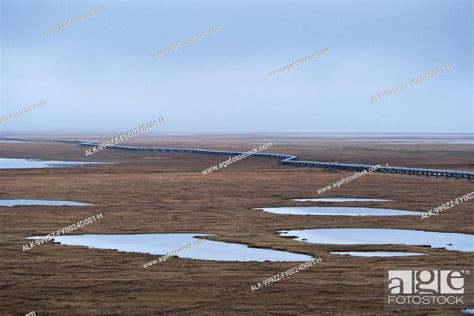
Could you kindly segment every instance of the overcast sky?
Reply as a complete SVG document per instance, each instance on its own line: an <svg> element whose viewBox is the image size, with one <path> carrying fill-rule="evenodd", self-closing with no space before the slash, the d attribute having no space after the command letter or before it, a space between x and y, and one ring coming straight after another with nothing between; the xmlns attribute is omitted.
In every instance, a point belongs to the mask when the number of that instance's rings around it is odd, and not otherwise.
<svg viewBox="0 0 474 316"><path fill-rule="evenodd" d="M8 114L46 99L47 104L2 124L0 130L4 134L22 131L99 132L126 131L164 115L166 122L153 130L167 132L474 132L472 1L312 1L308 2L282 1L211 1L205 2L171 1L7 1L1 0L1 68L1 114ZM370 103L371 96L447 64L452 64L453 70L376 103ZM223 30L157 59L151 58L154 53L219 25ZM330 53L270 79L267 73L329 47ZM46 36L44 32L84 13L106 6L107 11L80 21L69 27Z"/></svg>

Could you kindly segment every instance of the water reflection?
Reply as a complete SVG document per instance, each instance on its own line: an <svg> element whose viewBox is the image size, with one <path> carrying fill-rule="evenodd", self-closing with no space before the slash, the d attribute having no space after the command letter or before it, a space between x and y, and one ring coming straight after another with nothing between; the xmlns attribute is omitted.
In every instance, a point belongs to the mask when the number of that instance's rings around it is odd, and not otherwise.
<svg viewBox="0 0 474 316"><path fill-rule="evenodd" d="M47 205L50 206L88 206L93 204L70 201L45 200L40 200L18 199L12 199L10 200L0 200L0 206L6 207L19 206L32 206L30 205L39 206Z"/></svg>
<svg viewBox="0 0 474 316"><path fill-rule="evenodd" d="M60 236L55 238L55 241L65 245L83 246L100 249L115 249L120 251L131 252L147 253L155 255L164 255L179 248L192 243L196 241L198 236L209 236L205 234L185 233L164 233L162 234L130 234L102 235L92 234ZM251 248L244 244L230 243L209 240L181 253L177 256L183 258L205 260L228 261L306 261L313 259L311 256L276 250L257 248Z"/></svg>
<svg viewBox="0 0 474 316"><path fill-rule="evenodd" d="M451 250L470 252L474 251L474 235L458 233L447 233L416 230L393 229L359 228L335 228L331 229L318 229L292 230L280 232L280 235L296 236L296 240L310 243L321 244L354 245L368 245L372 244L376 245L391 244L411 245L416 246L429 246L435 248L444 248Z"/></svg>
<svg viewBox="0 0 474 316"><path fill-rule="evenodd" d="M421 216L422 212L400 210L394 209L375 208L359 207L324 207L314 206L312 207L283 207L269 208L255 209L276 214L297 215L308 215L331 216Z"/></svg>

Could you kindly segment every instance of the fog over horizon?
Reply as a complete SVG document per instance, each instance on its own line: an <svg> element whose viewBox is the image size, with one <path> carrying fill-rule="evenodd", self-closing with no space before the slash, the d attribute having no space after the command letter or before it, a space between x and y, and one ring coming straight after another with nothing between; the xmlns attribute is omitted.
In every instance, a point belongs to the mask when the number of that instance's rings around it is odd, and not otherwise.
<svg viewBox="0 0 474 316"><path fill-rule="evenodd" d="M175 2L34 1L1 1L1 98L0 115L7 115L44 100L48 103L0 124L0 135L20 133L113 133L124 132L161 117L167 121L146 134L265 133L474 133L473 87L472 68L473 62L472 1L382 2L343 1L286 3L265 1L219 2ZM453 69L372 104L370 97L448 64ZM152 54L220 25L223 30L191 43L157 59ZM330 47L328 54L270 78L267 73ZM103 7L107 10L46 36L45 32L87 12Z"/></svg>

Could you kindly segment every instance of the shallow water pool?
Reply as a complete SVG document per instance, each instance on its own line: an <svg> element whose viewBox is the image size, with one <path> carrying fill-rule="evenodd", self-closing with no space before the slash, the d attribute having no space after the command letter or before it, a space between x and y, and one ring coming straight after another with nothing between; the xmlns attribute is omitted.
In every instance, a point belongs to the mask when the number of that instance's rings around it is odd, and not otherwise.
<svg viewBox="0 0 474 316"><path fill-rule="evenodd" d="M97 249L115 249L120 251L146 253L156 255L164 255L179 248L193 243L197 241L197 237L210 236L205 234L185 233L165 233L161 234L128 234L106 235L93 234L60 236L53 239L63 245L78 246L84 246ZM314 259L311 256L307 255L269 249L257 248L251 248L244 244L222 242L207 240L194 247L176 255L181 258L220 261L305 261Z"/></svg>
<svg viewBox="0 0 474 316"><path fill-rule="evenodd" d="M70 201L45 200L41 200L19 199L12 199L10 200L0 200L0 207L24 206L42 206L46 205L51 206L89 206L93 204Z"/></svg>
<svg viewBox="0 0 474 316"><path fill-rule="evenodd" d="M31 169L42 168L53 168L73 166L91 165L102 164L109 164L105 162L82 162L64 161L42 160L32 159L10 158L0 158L0 169L28 169L33 168Z"/></svg>
<svg viewBox="0 0 474 316"><path fill-rule="evenodd" d="M296 215L308 215L331 216L421 216L423 212L379 208L357 207L326 207L315 206L311 207L285 207L267 208L255 209L258 210L262 210L266 212L277 214Z"/></svg>
<svg viewBox="0 0 474 316"><path fill-rule="evenodd" d="M334 228L330 229L317 229L295 230L284 231L280 232L280 236L296 236L296 240L309 243L322 244L351 245L372 245L394 244L420 246L429 246L433 248L444 248L450 250L469 252L474 251L474 235L459 233L447 233L416 230L392 229L362 228Z"/></svg>

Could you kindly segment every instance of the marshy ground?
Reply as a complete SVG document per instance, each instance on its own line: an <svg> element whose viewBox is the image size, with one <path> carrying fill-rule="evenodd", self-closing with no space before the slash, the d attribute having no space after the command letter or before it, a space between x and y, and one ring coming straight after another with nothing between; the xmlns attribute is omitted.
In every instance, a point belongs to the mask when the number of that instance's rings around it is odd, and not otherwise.
<svg viewBox="0 0 474 316"><path fill-rule="evenodd" d="M362 217L281 215L252 210L261 207L302 206L292 198L337 197L363 197L392 200L385 202L329 203L304 203L308 206L358 206L424 211L473 191L474 181L385 174L369 174L318 196L316 191L354 173L280 166L277 162L246 159L207 175L200 174L202 170L224 161L224 157L215 157L107 150L85 158L85 148L72 144L48 143L2 143L0 157L84 161L108 161L116 164L45 169L0 170L0 199L37 199L79 201L94 204L87 207L48 206L0 207L0 315L14 315L34 311L39 315L58 314L108 315L123 314L139 315L170 314L247 314L251 315L278 314L380 314L384 312L385 273L387 269L416 268L470 268L474 260L474 254L412 246L355 246L313 245L278 236L278 231L311 228L398 228L474 234L474 204L472 200L450 209L441 215L422 220L418 217ZM254 292L250 292L250 285L296 266L295 262L214 262L174 258L144 270L142 265L157 257L152 255L47 244L22 252L27 236L45 235L90 216L102 212L104 218L72 234L103 234L185 232L215 234L211 239L306 254L322 258L322 262L306 270ZM271 141L274 145L267 151L294 154L304 159L474 171L474 146L467 144L389 144L326 138L233 136L222 135L209 137L159 136L134 139L126 144L141 146L164 146L238 150L244 151ZM422 252L430 255L419 257L366 258L332 255L328 252L365 250ZM420 310L420 314L460 314L460 309L446 310ZM165 157L169 159L152 159L148 157ZM414 314L409 308L405 313Z"/></svg>

